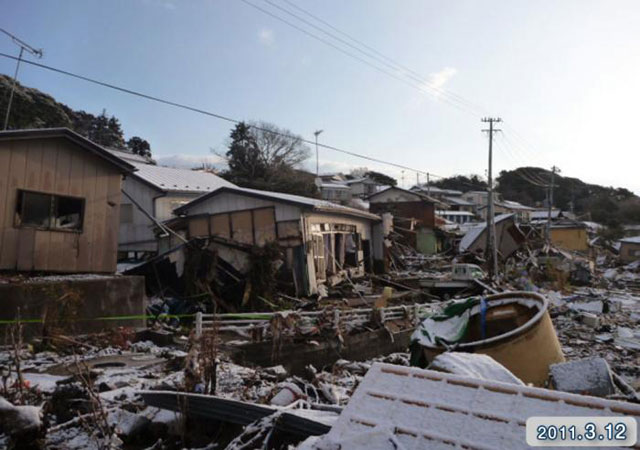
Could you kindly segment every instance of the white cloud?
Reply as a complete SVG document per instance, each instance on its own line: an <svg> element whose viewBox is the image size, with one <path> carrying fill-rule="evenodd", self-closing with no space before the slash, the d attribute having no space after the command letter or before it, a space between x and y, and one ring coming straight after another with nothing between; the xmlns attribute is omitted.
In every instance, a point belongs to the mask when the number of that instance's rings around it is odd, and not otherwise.
<svg viewBox="0 0 640 450"><path fill-rule="evenodd" d="M273 30L265 28L264 28L259 31L258 35L258 39L261 44L267 47L270 47L274 45L275 41L275 35L273 31Z"/></svg>
<svg viewBox="0 0 640 450"><path fill-rule="evenodd" d="M450 67L446 67L439 71L440 72L431 73L428 78L428 81L422 85L421 89L426 92L428 92L437 97L440 95L440 92L445 86L457 73L457 69Z"/></svg>
<svg viewBox="0 0 640 450"><path fill-rule="evenodd" d="M174 155L161 156L156 158L155 159L158 165L179 168L185 168L189 169L193 168L200 167L204 164L212 165L219 169L226 166L224 159L216 155L201 155L178 154Z"/></svg>

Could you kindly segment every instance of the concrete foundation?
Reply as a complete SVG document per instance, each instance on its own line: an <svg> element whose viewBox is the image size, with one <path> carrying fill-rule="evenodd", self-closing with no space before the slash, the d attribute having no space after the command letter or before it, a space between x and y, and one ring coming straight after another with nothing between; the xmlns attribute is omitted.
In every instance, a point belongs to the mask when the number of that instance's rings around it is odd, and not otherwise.
<svg viewBox="0 0 640 450"><path fill-rule="evenodd" d="M374 357L407 350L413 330L404 330L393 334L393 339L386 329L379 330L344 336L344 345L335 338L323 341L318 339L317 344L289 342L284 342L278 350L271 341L246 344L241 346L225 346L225 350L230 351L233 362L242 365L269 367L276 365L282 365L293 375L303 374L306 366L311 364L318 369L331 364L340 359L363 361Z"/></svg>
<svg viewBox="0 0 640 450"><path fill-rule="evenodd" d="M120 326L141 327L145 325L144 317L146 304L144 277L136 276L90 275L70 275L29 278L0 285L0 326L3 332L16 318L19 309L25 337L31 338L41 336L45 328L65 334L79 334L99 331Z"/></svg>

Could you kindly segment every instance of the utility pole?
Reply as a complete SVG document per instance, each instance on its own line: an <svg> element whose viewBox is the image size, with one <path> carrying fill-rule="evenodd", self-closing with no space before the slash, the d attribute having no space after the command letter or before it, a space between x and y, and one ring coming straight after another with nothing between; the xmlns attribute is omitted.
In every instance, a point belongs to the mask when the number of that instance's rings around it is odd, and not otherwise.
<svg viewBox="0 0 640 450"><path fill-rule="evenodd" d="M0 28L0 32L4 33L12 39L14 43L20 47L19 55L8 100L7 108L4 121L3 130L7 130L10 115L11 107L18 75L19 69L23 54L25 50L38 58L42 58L43 54L42 49L35 49L4 29Z"/></svg>
<svg viewBox="0 0 640 450"><path fill-rule="evenodd" d="M427 195L430 196L430 177L428 172L427 175Z"/></svg>
<svg viewBox="0 0 640 450"><path fill-rule="evenodd" d="M420 172L416 172L416 187L419 189L420 188L419 173Z"/></svg>
<svg viewBox="0 0 640 450"><path fill-rule="evenodd" d="M316 175L318 179L319 177L319 160L318 141L318 136L324 131L322 130L316 130L314 133L315 138L316 156Z"/></svg>
<svg viewBox="0 0 640 450"><path fill-rule="evenodd" d="M405 177L404 175L405 171L403 170L401 170L401 188L403 188L404 190L405 184Z"/></svg>
<svg viewBox="0 0 640 450"><path fill-rule="evenodd" d="M484 123L489 123L489 128L481 131L487 132L489 136L488 169L488 191L487 214L487 243L485 252L489 265L489 276L494 281L498 276L498 268L497 247L495 225L494 200L494 194L492 174L492 145L494 133L502 130L494 129L494 123L502 122L500 118L484 118L480 120Z"/></svg>
<svg viewBox="0 0 640 450"><path fill-rule="evenodd" d="M548 218L546 230L546 236L547 244L551 244L551 220L553 201L553 195L554 181L556 172L560 173L560 169L554 165L551 169L551 176L548 193Z"/></svg>

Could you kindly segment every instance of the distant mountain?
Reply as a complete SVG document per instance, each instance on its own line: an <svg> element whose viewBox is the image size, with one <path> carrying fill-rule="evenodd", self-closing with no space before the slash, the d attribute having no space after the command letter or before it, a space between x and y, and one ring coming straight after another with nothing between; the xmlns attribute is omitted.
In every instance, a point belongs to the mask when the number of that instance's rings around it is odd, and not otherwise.
<svg viewBox="0 0 640 450"><path fill-rule="evenodd" d="M66 105L56 101L53 97L34 88L26 87L17 82L14 94L8 129L67 127L103 146L114 148L123 148L128 147L119 120L113 116L109 117L104 110L98 116L81 110L74 110ZM12 80L9 76L0 74L0 126L4 121ZM133 137L129 142L144 141Z"/></svg>

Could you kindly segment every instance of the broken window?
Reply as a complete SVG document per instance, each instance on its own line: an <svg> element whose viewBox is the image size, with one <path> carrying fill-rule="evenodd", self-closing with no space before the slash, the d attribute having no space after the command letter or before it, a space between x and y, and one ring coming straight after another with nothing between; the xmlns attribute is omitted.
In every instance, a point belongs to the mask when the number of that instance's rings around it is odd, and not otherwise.
<svg viewBox="0 0 640 450"><path fill-rule="evenodd" d="M324 248L324 244L323 235L317 234L312 236L312 248L315 268L316 276L316 280L326 280L326 266Z"/></svg>
<svg viewBox="0 0 640 450"><path fill-rule="evenodd" d="M346 234L345 253L345 267L357 267L359 264L358 258L358 252L360 249L360 235L357 233Z"/></svg>
<svg viewBox="0 0 640 450"><path fill-rule="evenodd" d="M34 227L43 229L77 231L82 231L84 211L84 199L75 197L62 196L28 191L18 190L18 200L16 206L16 226L23 227Z"/></svg>

